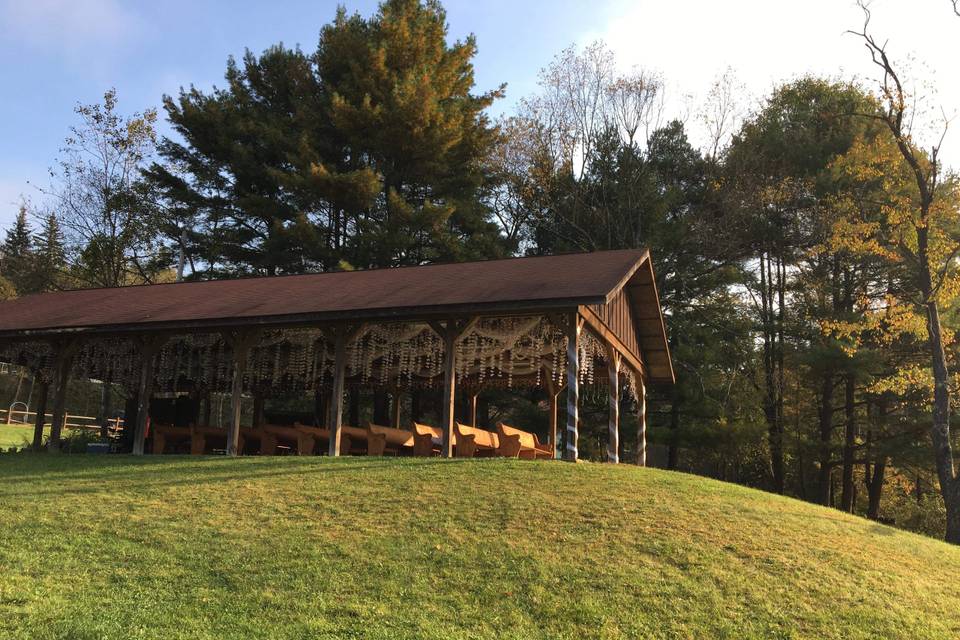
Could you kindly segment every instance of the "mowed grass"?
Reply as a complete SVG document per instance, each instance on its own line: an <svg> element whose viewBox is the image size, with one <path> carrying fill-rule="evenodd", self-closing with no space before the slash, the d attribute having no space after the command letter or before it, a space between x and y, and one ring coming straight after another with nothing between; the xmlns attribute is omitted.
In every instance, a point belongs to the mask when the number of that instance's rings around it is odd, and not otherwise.
<svg viewBox="0 0 960 640"><path fill-rule="evenodd" d="M30 446L33 440L34 426L32 425L12 424L8 425L4 423L0 422L0 451L7 451L11 446L20 449ZM82 431L78 429L66 428L64 434L68 436L72 434L76 431ZM49 422L44 429L44 437L48 436L50 432ZM83 431L90 433L89 430L84 429Z"/></svg>
<svg viewBox="0 0 960 640"><path fill-rule="evenodd" d="M7 638L787 638L960 638L960 549L820 507L698 477L637 467L501 460L144 457L0 456L0 637Z"/></svg>
<svg viewBox="0 0 960 640"><path fill-rule="evenodd" d="M11 447L15 447L20 448L28 445L32 442L33 434L33 426L27 425L7 424L0 422L0 450L5 451ZM50 432L48 427L45 432Z"/></svg>

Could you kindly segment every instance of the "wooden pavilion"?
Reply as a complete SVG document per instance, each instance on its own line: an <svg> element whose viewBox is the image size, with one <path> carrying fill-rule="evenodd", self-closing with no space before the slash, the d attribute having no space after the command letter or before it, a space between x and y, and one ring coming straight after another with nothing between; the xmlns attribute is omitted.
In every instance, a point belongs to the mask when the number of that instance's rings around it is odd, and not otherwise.
<svg viewBox="0 0 960 640"><path fill-rule="evenodd" d="M646 387L652 383L673 383L674 376L650 256L644 249L371 270L78 290L33 295L0 303L0 351L6 360L29 367L41 383L39 415L43 415L48 393L52 394L52 443L55 448L63 426L67 383L73 377L129 381L139 400L132 452L144 453L150 397L159 389L174 390L186 386L229 393L232 401L225 450L230 456L239 453L241 402L243 394L324 393L328 398L329 455L341 454L345 385L438 388L442 392L441 456L453 456L456 428L454 402L458 386L476 391L491 385L544 387L551 399L549 440L556 451L559 395L567 389L565 459L578 459L579 403L581 384L606 384L610 395L608 460L618 462L620 396L624 390L634 395L639 416L638 464L645 464Z"/></svg>

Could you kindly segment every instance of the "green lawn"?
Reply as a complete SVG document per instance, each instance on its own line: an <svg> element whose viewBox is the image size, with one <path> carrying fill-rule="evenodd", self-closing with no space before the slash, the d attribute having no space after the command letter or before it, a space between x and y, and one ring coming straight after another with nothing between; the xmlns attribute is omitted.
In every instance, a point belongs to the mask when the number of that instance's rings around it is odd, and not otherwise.
<svg viewBox="0 0 960 640"><path fill-rule="evenodd" d="M496 460L450 461L431 459L223 458L11 455L0 457L0 638L557 638L960 638L960 548L800 502L692 476L625 466Z"/></svg>
<svg viewBox="0 0 960 640"><path fill-rule="evenodd" d="M32 441L33 435L33 426L12 424L8 425L4 423L0 423L0 451L6 451L9 447L14 446L20 448L24 446L28 446Z"/></svg>
<svg viewBox="0 0 960 640"><path fill-rule="evenodd" d="M6 451L13 446L19 448L29 447L32 442L34 427L33 425L24 425L0 423L0 451ZM64 433L69 436L75 430L71 428L67 428ZM44 431L45 436L49 435L50 427L48 423Z"/></svg>

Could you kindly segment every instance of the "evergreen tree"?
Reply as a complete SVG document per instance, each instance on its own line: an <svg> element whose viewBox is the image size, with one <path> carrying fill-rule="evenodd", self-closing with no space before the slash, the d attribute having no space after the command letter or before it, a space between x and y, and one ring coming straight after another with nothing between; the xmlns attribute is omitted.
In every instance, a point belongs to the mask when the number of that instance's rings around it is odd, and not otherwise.
<svg viewBox="0 0 960 640"><path fill-rule="evenodd" d="M477 50L473 40L448 46L443 11L438 4L407 1L383 3L378 14L369 20L339 11L334 23L322 29L319 48L312 56L277 44L258 57L248 52L240 62L229 61L225 88L206 94L194 88L164 102L168 117L183 141L163 140L159 149L164 162L153 165L146 175L176 227L194 226L188 237L188 253L205 267L207 277L239 273L273 274L335 269L344 264L365 267L500 255L504 248L482 197L484 156L496 133L483 112L497 94L474 96L471 59Z"/></svg>
<svg viewBox="0 0 960 640"><path fill-rule="evenodd" d="M34 258L29 280L30 292L41 292L62 289L65 282L67 263L64 236L59 220L55 214L49 214L43 221L42 225L33 242L33 248Z"/></svg>
<svg viewBox="0 0 960 640"><path fill-rule="evenodd" d="M2 263L0 263L0 271L18 293L26 293L27 281L31 269L32 253L32 231L29 224L26 204L21 204L13 226L6 231L4 242L0 250L2 254Z"/></svg>
<svg viewBox="0 0 960 640"><path fill-rule="evenodd" d="M731 243L740 245L736 251L744 257L745 283L755 301L753 317L762 352L756 380L763 391L763 410L767 424L773 489L784 492L789 472L805 474L800 461L793 467L786 439L788 375L791 367L809 366L819 409L815 437L817 500L829 503L833 469L841 463L835 455L839 410L838 391L859 372L840 344L821 331L823 323L847 318L857 311L856 304L876 273L867 266L853 263L847 253L824 250L822 246L836 212L830 207L839 187L831 175L830 162L848 150L872 123L854 114L870 113L874 106L868 96L856 85L817 78L804 78L777 88L764 105L736 134L725 158L723 185L732 224L727 227ZM854 405L850 392L845 389L844 405ZM848 428L854 424L852 418L845 421Z"/></svg>
<svg viewBox="0 0 960 640"><path fill-rule="evenodd" d="M472 59L478 50L473 36L448 46L445 10L437 1L387 0L370 21L340 10L333 24L323 28L316 58L332 122L353 156L363 158L381 177L381 188L374 205L366 213L356 240L359 261L369 265L414 264L426 261L468 259L495 255L504 251L495 225L490 222L490 211L483 205L481 188L489 181L482 162L496 140L497 132L484 112L502 94L503 88L480 95L470 93L474 83Z"/></svg>

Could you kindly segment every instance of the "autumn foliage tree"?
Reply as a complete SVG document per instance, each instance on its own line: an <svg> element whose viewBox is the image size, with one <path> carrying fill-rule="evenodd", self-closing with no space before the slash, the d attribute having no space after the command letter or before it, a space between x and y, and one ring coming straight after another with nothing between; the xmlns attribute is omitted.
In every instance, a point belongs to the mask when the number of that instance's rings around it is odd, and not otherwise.
<svg viewBox="0 0 960 640"><path fill-rule="evenodd" d="M940 148L943 138L924 149L914 137L912 129L911 98L884 44L879 44L870 31L871 12L866 2L859 2L864 14L864 25L856 34L864 43L881 74L879 89L880 110L876 117L887 128L900 160L898 164L909 178L907 185L898 180L882 211L884 218L878 226L877 243L904 271L910 285L907 298L925 317L927 346L933 390L930 434L941 492L946 509L946 540L960 545L960 479L956 471L951 439L951 379L946 347L952 338L944 329L940 310L960 292L957 258L960 254L960 202L957 178L945 170L940 159ZM901 173L884 173L884 179L896 180Z"/></svg>

